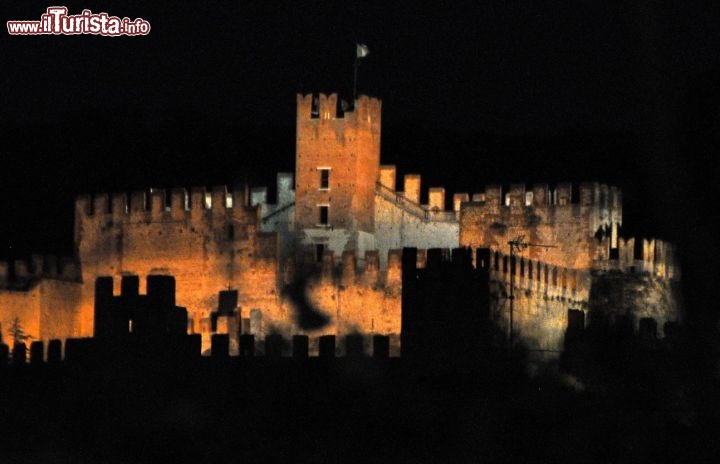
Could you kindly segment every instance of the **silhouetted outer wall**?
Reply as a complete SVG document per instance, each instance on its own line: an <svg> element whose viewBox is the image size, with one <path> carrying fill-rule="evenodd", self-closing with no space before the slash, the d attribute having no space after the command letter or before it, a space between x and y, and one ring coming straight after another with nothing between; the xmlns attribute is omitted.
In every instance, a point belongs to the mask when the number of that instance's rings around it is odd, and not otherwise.
<svg viewBox="0 0 720 464"><path fill-rule="evenodd" d="M433 365L433 370L454 360L476 358L482 346L488 343L489 305L488 283L489 279L487 254L489 250L477 250L478 261L482 265L474 268L471 249L466 248L450 250L442 249L428 249L424 268L418 267L418 249L404 247L402 255L402 356Z"/></svg>

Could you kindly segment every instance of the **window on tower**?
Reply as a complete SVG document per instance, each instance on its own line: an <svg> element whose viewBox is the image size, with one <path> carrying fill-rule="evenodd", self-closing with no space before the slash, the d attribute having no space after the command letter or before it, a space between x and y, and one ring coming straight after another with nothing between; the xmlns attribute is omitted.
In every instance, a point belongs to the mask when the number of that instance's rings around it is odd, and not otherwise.
<svg viewBox="0 0 720 464"><path fill-rule="evenodd" d="M330 169L328 168L319 168L320 176L320 187L318 187L322 190L326 190L329 189L329 181Z"/></svg>
<svg viewBox="0 0 720 464"><path fill-rule="evenodd" d="M322 205L318 207L319 209L319 224L322 225L328 225L329 206L325 205Z"/></svg>

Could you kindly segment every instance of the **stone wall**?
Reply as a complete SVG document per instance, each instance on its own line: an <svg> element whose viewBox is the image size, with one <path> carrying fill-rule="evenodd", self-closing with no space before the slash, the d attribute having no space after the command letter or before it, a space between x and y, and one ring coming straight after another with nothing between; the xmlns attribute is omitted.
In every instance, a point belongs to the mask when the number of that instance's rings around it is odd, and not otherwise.
<svg viewBox="0 0 720 464"><path fill-rule="evenodd" d="M648 272L622 272L614 271L597 273L593 275L588 307L589 311L603 314L606 320L610 323L620 317L624 317L632 323L635 331L639 330L638 324L641 318L652 318L657 324L659 337L665 336L663 329L666 322L680 322L682 313L682 300L679 281L655 276Z"/></svg>
<svg viewBox="0 0 720 464"><path fill-rule="evenodd" d="M189 194L183 189L173 189L167 202L163 189L109 196L81 197L76 201L76 241L81 262L83 286L81 333L86 336L92 335L92 311L93 283L97 277L133 274L141 277L141 293L145 277L150 274L173 275L177 281L177 302L190 311L190 331L199 331L199 322L215 305L218 291L229 287L239 289L241 307L259 309L271 319L281 320L286 319L279 306L277 260L277 234L260 232L259 208L244 205L242 192L229 194L224 187L217 187L208 192L203 188L192 188Z"/></svg>
<svg viewBox="0 0 720 464"><path fill-rule="evenodd" d="M277 232L280 248L279 255L281 264L294 253L295 238L294 234L295 228L294 222L295 218L295 193L292 173L277 173L276 203L269 203L267 199L267 187L251 188L249 204L260 208L260 230L264 232Z"/></svg>
<svg viewBox="0 0 720 464"><path fill-rule="evenodd" d="M325 313L331 316L329 324L325 330L329 333L339 333L362 332L382 334L400 334L400 320L401 264L399 250L391 250L387 258L389 264L387 270L381 271L379 267L379 256L377 252L366 252L364 269L356 269L356 254L351 251L343 253L341 264L335 265L332 253L327 253L320 274L310 281L307 290L308 298L319 308L323 308ZM334 318L331 310L336 310Z"/></svg>
<svg viewBox="0 0 720 464"><path fill-rule="evenodd" d="M82 289L76 265L70 258L58 259L57 257L33 255L29 261L18 260L12 263L0 262L0 324L2 328L2 338L7 341L10 336L9 331L16 317L25 333L31 336L30 340L48 340L52 338L65 338L79 335L79 311Z"/></svg>
<svg viewBox="0 0 720 464"><path fill-rule="evenodd" d="M412 247L421 249L440 248L450 249L458 247L459 233L458 211L445 211L445 189L438 187L429 188L427 204L420 204L421 176L413 174L404 177L404 191L396 191L396 167L389 166L380 166L380 177L375 199L375 228L376 246L381 252L381 267L385 268L384 250Z"/></svg>
<svg viewBox="0 0 720 464"><path fill-rule="evenodd" d="M639 329L638 324L641 318L652 318L659 328L659 336L665 336L662 329L667 322L681 322L682 300L679 282L678 265L666 254L659 258L651 244L662 243L658 246L667 252L668 246L659 241L643 240L646 245L639 256L631 262L624 258L608 260L593 268L566 268L516 255L514 265L510 256L497 251L490 256L492 309L495 319L510 332L510 289L512 280L514 298L513 309L513 334L529 348L556 351L562 350L568 310L582 310L588 323L594 317L599 317L611 324L620 318L632 322L636 333ZM630 244L635 239L627 239Z"/></svg>
<svg viewBox="0 0 720 464"><path fill-rule="evenodd" d="M462 204L460 216L460 245L475 248L485 247L509 251L508 242L521 235L529 243L552 246L554 248L530 247L527 251L529 258L558 266L577 269L590 269L595 262L608 261L610 248L617 248L617 228L622 222L621 194L616 188L594 183L586 183L579 186L579 202L573 202L571 185L563 183L551 191L547 185L536 185L528 190L521 184L512 185L504 196L501 187L496 185L487 186L484 193L473 195L472 201Z"/></svg>

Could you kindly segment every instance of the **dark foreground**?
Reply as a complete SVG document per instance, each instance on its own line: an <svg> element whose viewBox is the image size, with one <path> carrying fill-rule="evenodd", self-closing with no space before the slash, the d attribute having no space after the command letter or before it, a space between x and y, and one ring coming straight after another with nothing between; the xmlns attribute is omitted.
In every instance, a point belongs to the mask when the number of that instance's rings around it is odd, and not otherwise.
<svg viewBox="0 0 720 464"><path fill-rule="evenodd" d="M526 355L497 352L471 362L449 362L434 366L397 359L282 359L248 358L218 360L207 358L158 364L157 360L118 362L94 367L77 364L8 367L0 371L0 462L96 462L129 463L190 461L222 462L697 462L716 458L719 402L717 382L696 379L690 367L674 356L654 350L602 362L626 364L611 375L601 369L576 369L582 379L557 372L554 366L534 364L535 374L530 377Z"/></svg>

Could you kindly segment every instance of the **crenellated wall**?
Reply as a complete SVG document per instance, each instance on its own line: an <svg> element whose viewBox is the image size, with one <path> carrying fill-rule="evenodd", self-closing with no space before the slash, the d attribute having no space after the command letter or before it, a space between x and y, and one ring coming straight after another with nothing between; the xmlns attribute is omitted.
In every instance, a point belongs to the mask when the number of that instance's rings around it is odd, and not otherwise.
<svg viewBox="0 0 720 464"><path fill-rule="evenodd" d="M13 321L17 318L23 331L30 336L30 340L47 340L60 337L64 338L79 335L77 328L79 321L78 309L80 301L82 287L78 267L72 258L64 257L34 255L28 260L16 260L12 262L0 262L0 325L3 331L2 337L6 340L10 337L8 330L13 326Z"/></svg>
<svg viewBox="0 0 720 464"><path fill-rule="evenodd" d="M319 274L308 283L307 292L309 300L318 308L322 308L324 313L330 316L330 322L323 331L329 334L358 332L391 335L399 335L400 331L401 255L399 250L390 250L387 257L388 267L384 270L380 269L378 252L365 252L363 267L358 268L356 254L353 250L344 252L340 263L336 264L333 252L325 253Z"/></svg>
<svg viewBox="0 0 720 464"><path fill-rule="evenodd" d="M579 185L579 196L576 202L573 197L571 184L561 183L553 190L546 184L535 185L528 189L522 184L512 184L505 194L500 185L488 185L484 193L472 195L472 201L461 204L460 219L460 246L487 247L509 251L508 242L521 235L528 243L553 246L552 248L540 247L531 247L526 251L531 259L569 268L586 269L593 267L593 263L609 259L609 249L617 247L617 228L622 222L621 192L616 188L594 183L583 183Z"/></svg>
<svg viewBox="0 0 720 464"><path fill-rule="evenodd" d="M460 228L458 220L459 208L449 211L445 209L445 189L440 187L431 187L428 191L428 204L420 204L421 188L421 175L409 174L404 176L403 191L396 191L396 167L391 165L380 166L380 175L375 198L375 227L376 245L379 250L386 250L413 247L422 249L439 248L457 248ZM381 266L385 268L386 262L381 259Z"/></svg>
<svg viewBox="0 0 720 464"><path fill-rule="evenodd" d="M75 260L71 257L59 257L52 255L42 255L32 254L29 259L18 259L11 262L4 261L0 261L0 288L22 288L39 279L51 279L69 282L79 282L81 275Z"/></svg>
<svg viewBox="0 0 720 464"><path fill-rule="evenodd" d="M680 280L680 269L674 245L659 239L637 239L633 237L625 239L621 237L618 241L617 253L607 262L607 269L613 269L633 273L647 273L658 278L674 280Z"/></svg>
<svg viewBox="0 0 720 464"><path fill-rule="evenodd" d="M516 338L531 348L546 350L561 350L568 309L587 310L589 293L592 283L590 269L566 268L523 256L515 256L514 265L510 256L494 249L490 256L491 304L493 313L509 334L511 282L513 283L513 332Z"/></svg>
<svg viewBox="0 0 720 464"><path fill-rule="evenodd" d="M293 268L279 256L278 233L260 231L263 218L281 211L280 202L292 200L292 191L288 189L290 176L279 175L279 203L269 206L263 191L254 189L247 198L254 207L243 204L244 192L228 193L224 187L215 187L210 191L200 188L172 190L167 202L164 189L111 196L80 197L76 205L76 232L84 283L80 323L85 335L91 335L93 287L90 283L100 276L140 275L140 293L144 292L142 277L152 274L173 275L177 282L177 304L188 309L189 321L188 332L203 334L203 350L208 351L211 334L231 331L251 319L258 329L252 333L263 337L270 333L341 334L355 332L393 335L393 352L397 352L400 327L400 263L397 252L389 251L387 270L380 271L378 252L365 252L359 261L354 251L345 251L341 260L336 260L332 252L326 251L323 264L308 282L306 294L316 310L328 317L328 324L318 329L305 330L297 324L295 302L283 294L283 285L292 278ZM211 327L209 322L217 304L218 292L226 289L238 290L238 314L235 320L219 318L219 326ZM114 279L117 293L121 279ZM262 217L263 207L269 212Z"/></svg>
<svg viewBox="0 0 720 464"><path fill-rule="evenodd" d="M658 323L660 337L664 336L662 328L666 322L680 322L682 300L679 285L679 268L669 245L657 240L642 240L643 246L637 258L633 251L634 239L618 239L619 248L612 253L620 258L594 262L592 268L569 268L526 257L527 253L515 256L513 264L510 256L494 249L490 259L491 283L495 313L509 331L510 307L510 288L512 280L514 298L513 311L514 334L531 348L557 351L561 350L569 309L583 311L591 319L590 313L596 313L611 321L621 316L632 322L635 332L639 330L638 322L643 318L651 318Z"/></svg>
<svg viewBox="0 0 720 464"><path fill-rule="evenodd" d="M278 318L279 303L276 289L278 253L277 234L260 231L260 209L246 205L244 192L229 192L223 185L207 191L204 187L191 188L189 192L184 189L139 191L126 194L84 196L77 199L75 233L82 271L83 293L81 334L92 335L92 284L96 277L135 274L142 277L152 274L174 275L178 283L177 303L190 310L191 331L215 304L215 296L220 289L231 287L239 289L241 305L249 307L260 308Z"/></svg>
<svg viewBox="0 0 720 464"><path fill-rule="evenodd" d="M278 364L281 358L291 359L304 364L311 358L321 358L326 366L329 359L352 358L353 366L357 367L358 360L365 358L369 364L374 359L386 363L389 358L399 356L391 351L391 337L380 335L347 334L342 336L328 335L313 337L298 335L286 338L279 334L271 334L262 338L247 333L241 336L242 349L233 351L225 333L214 334L207 350L201 349L200 335L193 334L182 337L176 336L163 340L167 344L161 352L158 346L141 342L137 338L129 337L115 341L109 351L107 341L94 338L53 339L6 345L0 341L0 353L24 353L25 356L13 357L10 366L6 357L0 358L0 374L7 375L22 373L24 369L41 369L45 366L59 367L63 365L88 367L113 366L119 361L123 363L147 363L148 359L167 364L176 362L191 363L191 368L197 368L199 362L210 364L221 362L217 365L225 370L231 366L226 362L231 356L241 362L255 358L252 367L262 362L267 368L288 367L287 363ZM208 356L201 361L200 354ZM433 340L427 340L428 345Z"/></svg>

